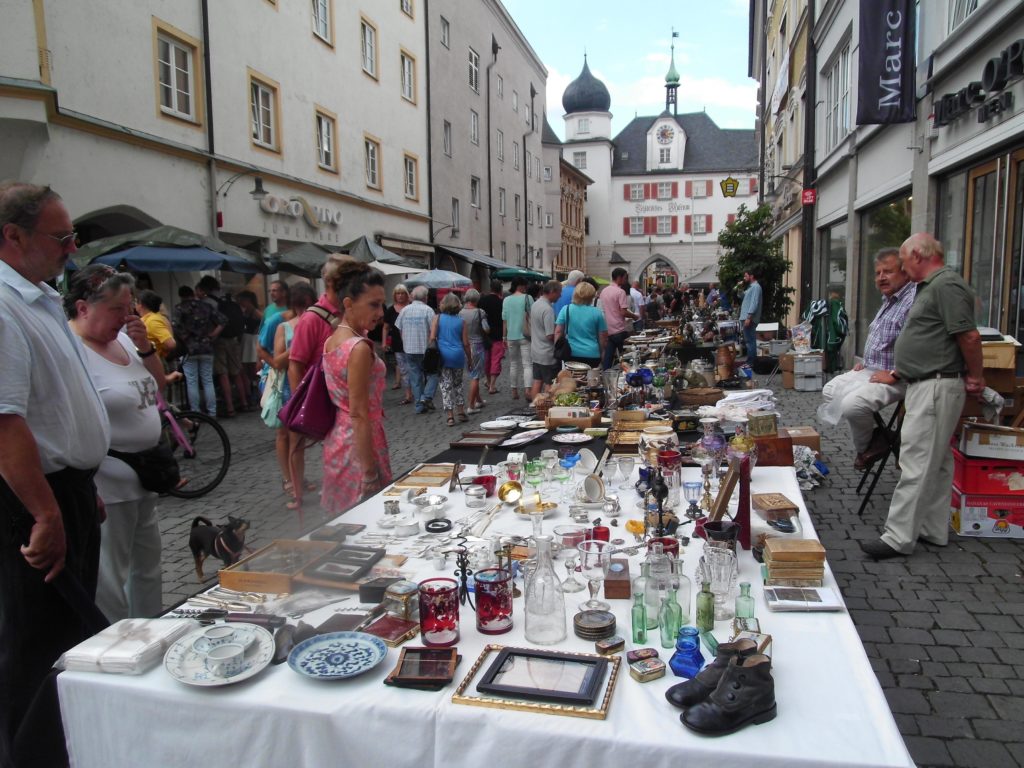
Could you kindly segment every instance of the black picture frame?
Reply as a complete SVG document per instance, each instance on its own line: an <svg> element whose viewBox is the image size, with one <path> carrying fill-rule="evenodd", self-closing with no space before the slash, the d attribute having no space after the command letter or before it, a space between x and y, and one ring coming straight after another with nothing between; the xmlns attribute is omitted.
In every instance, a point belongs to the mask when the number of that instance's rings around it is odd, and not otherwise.
<svg viewBox="0 0 1024 768"><path fill-rule="evenodd" d="M608 658L561 653L532 649L508 647L501 650L476 686L478 692L494 696L516 698L569 705L592 705L600 691L608 666ZM560 685L552 686L553 677ZM532 682L539 676L534 684L526 684L528 680Z"/></svg>

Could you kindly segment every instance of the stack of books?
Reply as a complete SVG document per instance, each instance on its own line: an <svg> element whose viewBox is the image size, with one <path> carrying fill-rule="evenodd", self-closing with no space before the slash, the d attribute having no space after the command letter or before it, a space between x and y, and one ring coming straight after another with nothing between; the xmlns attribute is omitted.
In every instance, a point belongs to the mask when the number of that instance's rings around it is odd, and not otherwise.
<svg viewBox="0 0 1024 768"><path fill-rule="evenodd" d="M764 550L765 578L765 586L778 587L823 587L824 570L826 551L816 539L792 539L776 537L766 539Z"/></svg>

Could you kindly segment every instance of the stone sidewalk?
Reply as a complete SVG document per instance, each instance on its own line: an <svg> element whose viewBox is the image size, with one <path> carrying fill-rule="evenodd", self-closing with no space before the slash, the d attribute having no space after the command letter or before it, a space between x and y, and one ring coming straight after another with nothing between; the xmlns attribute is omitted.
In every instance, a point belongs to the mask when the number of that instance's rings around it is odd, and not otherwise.
<svg viewBox="0 0 1024 768"><path fill-rule="evenodd" d="M852 469L853 453L845 427L822 433L822 453L830 471L826 484L805 494L807 503L854 622L912 756L921 766L975 766L986 768L1024 765L1024 595L1021 590L1023 541L952 537L946 549L923 545L912 557L878 564L863 557L857 542L878 537L898 470L887 468L862 519L857 517L859 474ZM191 520L199 514L218 523L231 514L251 521L248 543L254 550L278 538L294 538L324 521L311 493L303 519L287 508L273 451L273 434L253 413L222 421L232 439L233 461L223 484L200 500L162 499L160 506L164 544L164 592L168 608L199 589L187 543ZM416 416L410 406L398 406L402 392L386 391L387 432L395 474L442 449L460 429L447 427L440 412ZM821 431L814 416L821 394L782 390L778 381L775 391L783 425L810 425ZM488 397L488 406L470 424L509 412L516 404L509 398L507 375L501 379L502 394ZM318 449L308 453L307 477L320 478ZM216 574L216 561L207 561L206 575Z"/></svg>

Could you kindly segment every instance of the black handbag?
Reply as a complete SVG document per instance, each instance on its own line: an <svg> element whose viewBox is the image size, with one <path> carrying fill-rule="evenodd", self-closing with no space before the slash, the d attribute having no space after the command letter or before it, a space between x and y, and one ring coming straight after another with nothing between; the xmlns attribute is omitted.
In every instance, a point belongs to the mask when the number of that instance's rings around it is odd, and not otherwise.
<svg viewBox="0 0 1024 768"><path fill-rule="evenodd" d="M570 360L573 353L568 338L570 311L571 307L566 305L566 319L563 334L559 339L555 341L554 348L554 357L560 361L565 362Z"/></svg>
<svg viewBox="0 0 1024 768"><path fill-rule="evenodd" d="M440 372L442 360L439 350L436 346L430 346L425 351L422 363L422 369L425 374L433 375Z"/></svg>
<svg viewBox="0 0 1024 768"><path fill-rule="evenodd" d="M110 449L107 453L129 465L136 473L143 488L148 491L159 493L165 493L176 488L180 481L180 470L169 440L163 435L157 445L144 451L129 453Z"/></svg>

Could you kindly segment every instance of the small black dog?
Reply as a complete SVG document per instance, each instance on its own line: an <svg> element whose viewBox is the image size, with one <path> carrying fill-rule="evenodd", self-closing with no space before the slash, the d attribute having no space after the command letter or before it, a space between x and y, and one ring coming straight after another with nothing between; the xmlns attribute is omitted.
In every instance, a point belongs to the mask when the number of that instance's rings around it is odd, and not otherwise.
<svg viewBox="0 0 1024 768"><path fill-rule="evenodd" d="M193 521L190 532L189 547L194 557L197 576L200 582L204 581L203 564L206 558L211 555L219 557L223 562L225 567L231 566L240 559L245 548L245 538L249 525L248 521L240 518L228 517L228 523L224 526L217 526L207 519L198 515Z"/></svg>

